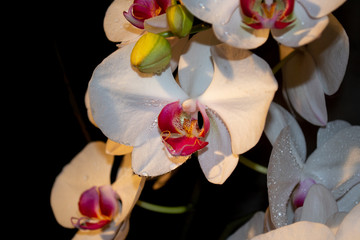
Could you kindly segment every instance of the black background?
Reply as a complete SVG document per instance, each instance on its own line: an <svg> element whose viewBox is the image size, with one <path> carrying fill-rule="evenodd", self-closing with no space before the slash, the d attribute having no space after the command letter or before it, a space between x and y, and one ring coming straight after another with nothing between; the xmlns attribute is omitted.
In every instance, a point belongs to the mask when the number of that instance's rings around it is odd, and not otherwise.
<svg viewBox="0 0 360 240"><path fill-rule="evenodd" d="M11 156L3 159L15 165L8 168L12 170L11 181L18 182L15 186L17 204L15 218L8 224L18 227L31 227L26 234L39 239L70 239L76 231L63 228L57 224L50 207L50 192L55 178L66 164L90 141L107 139L88 121L84 101L84 95L93 70L106 56L116 50L116 45L106 39L103 29L103 17L112 0L64 0L55 2L29 3L19 13L18 6L11 7L11 21L19 15L26 16L14 26L5 38L14 44L11 49L4 45L3 49L10 53L7 59L14 68L3 68L4 76L4 83L11 83L10 87L3 87L4 107L6 113L3 131L8 133L6 152L10 152ZM189 159L176 173L164 188L155 191L151 189L152 180L147 183L140 199L149 202L170 206L185 205L197 198L193 211L180 215L169 215L151 212L135 206L131 216L130 231L127 239L219 239L227 225L258 210L265 210L267 206L266 176L238 164L234 172L223 185L215 185L208 182L203 175L196 159ZM350 0L333 13L345 28L350 39L350 56L347 72L339 91L332 96L327 96L329 120L343 119L360 126L360 92L360 35L358 31L360 23L358 13L360 5L358 0ZM244 155L250 159L266 166L272 146L263 135L257 146ZM273 40L269 39L266 44L255 51L273 67L278 61L277 45ZM314 148L317 128L299 119L300 123L306 135L309 154ZM275 99L281 101L281 94L278 90ZM276 76L281 86L281 73ZM8 205L14 206L15 201L8 201Z"/></svg>

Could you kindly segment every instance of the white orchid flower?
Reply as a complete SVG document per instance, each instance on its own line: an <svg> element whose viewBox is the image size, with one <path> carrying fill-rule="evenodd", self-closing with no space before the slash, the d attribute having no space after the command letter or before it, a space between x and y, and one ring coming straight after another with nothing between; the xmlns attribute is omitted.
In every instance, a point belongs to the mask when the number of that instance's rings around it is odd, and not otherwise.
<svg viewBox="0 0 360 240"><path fill-rule="evenodd" d="M337 203L340 211L347 212L360 202L360 126L352 126L347 122L339 120L329 122L327 126L319 129L317 137L317 148L306 160L306 144L302 131L296 122L288 112L278 105L273 103L270 108L265 131L273 147L269 163L267 180L269 200L269 208L272 222L276 228L284 226L291 222L294 216L294 209L302 205L309 189L315 183L324 185L330 191Z"/></svg>
<svg viewBox="0 0 360 240"><path fill-rule="evenodd" d="M360 204L358 204L349 212L340 212L338 209L337 204L331 193L323 186L319 184L315 184L311 186L304 202L304 205L297 210L297 217L291 225L284 226L274 230L268 228L268 210L265 214L262 212L258 212L245 224L238 229L231 235L226 240L235 240L239 239L243 240L252 239L284 239L288 240L303 239L337 239L339 240L352 239L348 237L358 236L360 233L360 222L356 219L360 219Z"/></svg>
<svg viewBox="0 0 360 240"><path fill-rule="evenodd" d="M327 124L327 112L324 93L328 95L334 94L339 88L345 74L346 69L349 56L349 40L345 31L341 25L334 16L329 14L329 24L323 32L320 38L317 39L305 46L297 49L295 55L290 58L284 65L282 69L283 79L283 92L288 102L301 116L312 124L322 126ZM282 45L280 47L280 53L281 59L285 57L291 52L295 50Z"/></svg>
<svg viewBox="0 0 360 240"><path fill-rule="evenodd" d="M80 229L76 234L73 239L92 239L96 240L105 239L125 239L129 229L129 219L131 211L139 197L146 179L133 174L131 167L131 159L130 154L125 155L117 173L116 179L114 183L110 184L110 173L113 165L114 157L105 153L105 144L102 142L91 142L68 164L64 168L56 179L51 192L50 202L53 212L58 223L64 227L68 228L72 228L76 227Z"/></svg>
<svg viewBox="0 0 360 240"><path fill-rule="evenodd" d="M346 1L344 0L333 0L331 1L321 0L224 0L220 1L214 0L182 0L183 3L192 14L198 18L204 21L212 24L215 34L221 41L238 48L252 49L260 46L266 41L269 35L270 31L275 40L286 46L293 47L298 47L306 44L318 38L328 23L328 19L327 15Z"/></svg>
<svg viewBox="0 0 360 240"><path fill-rule="evenodd" d="M179 64L179 85L175 80L169 68L157 75L136 72L130 65L129 58L133 45L124 46L105 59L96 69L89 84L89 92L92 115L96 124L110 140L133 147L132 158L132 166L135 173L144 176L156 176L164 174L178 167L193 153L198 151L198 158L202 169L205 175L210 182L221 184L228 178L238 162L238 155L248 150L256 144L262 133L269 105L277 88L277 83L267 63L260 58L245 50L236 49L224 44L213 46L217 41L210 31L204 31L194 36L190 41L187 52L181 56Z"/></svg>
<svg viewBox="0 0 360 240"><path fill-rule="evenodd" d="M267 233L256 236L251 240L300 240L304 239L321 240L344 240L355 239L359 236L360 232L360 223L358 220L360 217L360 204L358 204L343 218L336 215L330 218L326 224L316 222L306 221L300 221L290 225L276 229ZM334 228L331 224L341 221L341 224L339 226Z"/></svg>

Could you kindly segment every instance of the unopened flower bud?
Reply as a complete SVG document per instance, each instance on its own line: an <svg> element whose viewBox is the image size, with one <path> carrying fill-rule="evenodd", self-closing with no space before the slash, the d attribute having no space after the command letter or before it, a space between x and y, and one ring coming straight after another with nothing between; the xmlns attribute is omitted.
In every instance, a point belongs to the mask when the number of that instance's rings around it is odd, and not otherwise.
<svg viewBox="0 0 360 240"><path fill-rule="evenodd" d="M190 32L192 27L194 18L192 14L182 5L178 4L179 5L175 5L168 7L167 12L166 10L168 24L170 29L173 34L179 37L183 37L187 36Z"/></svg>
<svg viewBox="0 0 360 240"><path fill-rule="evenodd" d="M168 41L163 37L159 35L152 33L148 32L141 37L137 42L134 47L131 54L131 64L137 68L142 72L147 73L157 73L163 70L169 63L171 59L171 47Z"/></svg>

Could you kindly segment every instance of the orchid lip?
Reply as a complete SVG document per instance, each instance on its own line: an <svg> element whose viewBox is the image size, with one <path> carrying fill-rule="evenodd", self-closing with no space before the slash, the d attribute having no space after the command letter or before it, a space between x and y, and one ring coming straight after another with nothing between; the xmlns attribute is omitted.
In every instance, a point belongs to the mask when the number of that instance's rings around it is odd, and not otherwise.
<svg viewBox="0 0 360 240"><path fill-rule="evenodd" d="M189 99L180 104L180 101L167 104L160 113L158 117L158 125L161 132L161 138L169 153L175 156L187 156L205 147L208 143L202 140L206 135L210 127L210 123L207 115L205 111L205 107L195 100ZM200 115L203 122L201 128L200 127L199 119L198 115Z"/></svg>
<svg viewBox="0 0 360 240"><path fill-rule="evenodd" d="M293 194L293 204L295 208L297 208L303 206L305 199L312 185L316 184L315 180L309 178L300 182L298 186L295 190Z"/></svg>
<svg viewBox="0 0 360 240"><path fill-rule="evenodd" d="M79 210L83 217L77 218L75 217L71 218L71 222L76 228L83 229L92 230L101 228L110 223L118 211L118 202L116 194L110 185L104 185L99 187L94 186L88 189L81 194L78 205L79 205Z"/></svg>
<svg viewBox="0 0 360 240"><path fill-rule="evenodd" d="M244 18L243 22L247 25L255 29L272 28L278 29L282 29L288 26L295 21L292 17L294 6L294 0L272 0L266 1L262 3L254 0L240 0L240 5Z"/></svg>

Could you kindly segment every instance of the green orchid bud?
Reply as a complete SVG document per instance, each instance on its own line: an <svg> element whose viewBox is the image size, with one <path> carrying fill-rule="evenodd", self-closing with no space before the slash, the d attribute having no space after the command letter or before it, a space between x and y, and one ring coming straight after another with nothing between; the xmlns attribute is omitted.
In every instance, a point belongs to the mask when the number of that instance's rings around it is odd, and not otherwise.
<svg viewBox="0 0 360 240"><path fill-rule="evenodd" d="M149 32L145 34L138 40L133 49L130 57L131 63L134 66L139 69L140 72L149 73L160 73L163 69L167 67L170 62L171 58L171 47L169 43L165 38L160 36L160 35Z"/></svg>
<svg viewBox="0 0 360 240"><path fill-rule="evenodd" d="M192 27L194 18L192 14L182 5L178 4L179 5L174 5L167 8L166 12L168 24L170 29L173 34L179 37L183 37L187 36L190 32Z"/></svg>

